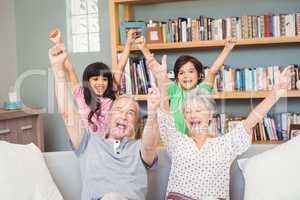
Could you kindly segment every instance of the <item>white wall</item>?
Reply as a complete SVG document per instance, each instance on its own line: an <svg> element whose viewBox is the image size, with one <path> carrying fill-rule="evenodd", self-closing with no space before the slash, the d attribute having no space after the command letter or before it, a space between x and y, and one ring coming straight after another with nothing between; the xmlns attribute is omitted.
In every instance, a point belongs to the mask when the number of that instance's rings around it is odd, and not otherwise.
<svg viewBox="0 0 300 200"><path fill-rule="evenodd" d="M7 96L10 85L14 85L16 78L17 71L16 46L16 37L15 14L15 10L14 1L10 0L1 0L0 3L0 61L0 105L9 98Z"/></svg>

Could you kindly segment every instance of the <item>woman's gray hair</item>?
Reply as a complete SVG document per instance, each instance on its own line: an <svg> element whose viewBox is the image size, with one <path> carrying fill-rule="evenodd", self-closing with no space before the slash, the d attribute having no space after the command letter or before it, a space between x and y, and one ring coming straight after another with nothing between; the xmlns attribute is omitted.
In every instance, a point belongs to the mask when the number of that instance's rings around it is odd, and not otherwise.
<svg viewBox="0 0 300 200"><path fill-rule="evenodd" d="M200 102L204 104L208 111L212 112L213 115L216 111L216 103L212 95L206 90L200 88L196 88L194 89L188 93L183 103L182 108L183 113L187 105L194 104Z"/></svg>

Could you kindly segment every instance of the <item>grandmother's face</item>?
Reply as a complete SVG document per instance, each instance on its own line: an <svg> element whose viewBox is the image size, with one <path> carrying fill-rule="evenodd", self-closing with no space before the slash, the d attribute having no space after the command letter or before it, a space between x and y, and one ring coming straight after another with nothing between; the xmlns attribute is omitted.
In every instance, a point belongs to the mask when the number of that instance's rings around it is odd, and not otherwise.
<svg viewBox="0 0 300 200"><path fill-rule="evenodd" d="M187 101L184 108L183 112L186 123L190 131L190 134L199 134L204 131L207 131L209 123L209 122L212 118L212 111L208 110L208 109L204 104L203 102L199 101L198 102L194 101Z"/></svg>
<svg viewBox="0 0 300 200"><path fill-rule="evenodd" d="M130 137L132 134L136 125L138 116L138 109L134 101L128 98L123 98L116 100L113 105L110 116L110 137L111 137L115 139L121 139L124 137Z"/></svg>

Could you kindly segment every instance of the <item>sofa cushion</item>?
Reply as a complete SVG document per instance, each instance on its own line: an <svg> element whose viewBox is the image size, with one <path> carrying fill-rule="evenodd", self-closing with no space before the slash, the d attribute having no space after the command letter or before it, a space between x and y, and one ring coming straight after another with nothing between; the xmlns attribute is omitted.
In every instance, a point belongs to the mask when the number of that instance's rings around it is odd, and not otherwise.
<svg viewBox="0 0 300 200"><path fill-rule="evenodd" d="M230 199L233 200L242 200L244 196L244 178L241 170L238 165L237 160L241 158L249 158L257 154L261 153L265 151L273 148L277 146L276 144L252 144L250 148L243 154L241 155L235 160L231 166L230 173Z"/></svg>
<svg viewBox="0 0 300 200"><path fill-rule="evenodd" d="M245 189L244 200L251 200L253 199L260 200L268 199L277 200L287 199L292 200L296 200L300 199L300 190L299 192L300 184L300 175L299 171L300 167L300 158L299 154L300 150L300 135L292 140L289 141L281 145L279 145L275 148L264 152L248 159L242 159L238 161L239 165L242 170L245 180Z"/></svg>
<svg viewBox="0 0 300 200"><path fill-rule="evenodd" d="M82 183L81 179L79 162L73 151L64 151L60 152L48 152L43 154L47 165L52 176L61 193L65 200L80 200L81 198L81 193Z"/></svg>
<svg viewBox="0 0 300 200"><path fill-rule="evenodd" d="M10 200L20 199L43 200L61 200L63 199L55 184L54 183L46 165L44 161L43 156L39 149L33 144L24 145L14 144L8 143L0 140L0 189L1 199Z"/></svg>

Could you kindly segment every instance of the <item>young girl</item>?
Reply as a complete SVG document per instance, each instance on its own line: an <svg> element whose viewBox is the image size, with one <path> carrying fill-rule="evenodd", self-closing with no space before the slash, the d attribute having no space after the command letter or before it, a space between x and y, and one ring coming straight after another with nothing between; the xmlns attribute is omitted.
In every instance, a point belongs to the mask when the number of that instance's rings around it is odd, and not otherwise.
<svg viewBox="0 0 300 200"><path fill-rule="evenodd" d="M204 71L203 66L201 62L195 58L187 55L181 56L176 60L173 71L174 71L176 82L171 83L171 82L166 75L167 71L166 64L166 56L163 57L163 69L156 67L151 66L156 66L157 62L147 48L145 42L145 38L139 38L137 42L140 49L143 53L146 58L153 73L156 78L158 85L165 84L167 85L167 94L170 100L170 110L173 116L175 122L176 130L187 135L188 129L184 120L182 111L181 110L182 104L186 96L192 89L196 88L200 88L212 93L213 88L216 75L218 71L221 67L231 51L235 45L236 40L229 38L226 40L224 49L223 50L209 70L206 78L204 75ZM164 76L160 76L161 73L164 73Z"/></svg>
<svg viewBox="0 0 300 200"><path fill-rule="evenodd" d="M71 84L72 92L75 99L81 116L82 124L84 127L89 129L93 133L102 134L107 132L108 112L111 108L112 102L116 97L116 93L119 87L123 71L129 55L130 49L131 44L136 30L132 29L128 31L127 37L127 41L121 58L115 71L112 73L109 68L106 64L97 62L88 65L85 69L83 73L82 82L82 87L79 83L75 70L73 66L70 62L68 56L64 63L64 68L67 73L68 78ZM59 45L57 44L63 45L63 42L61 38L61 33L59 29L53 29L49 34L49 38L54 44Z"/></svg>

